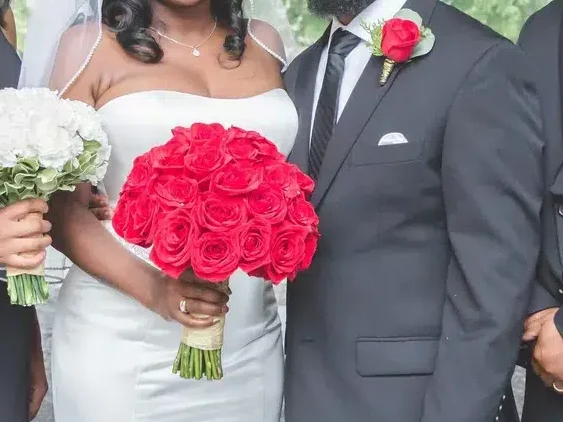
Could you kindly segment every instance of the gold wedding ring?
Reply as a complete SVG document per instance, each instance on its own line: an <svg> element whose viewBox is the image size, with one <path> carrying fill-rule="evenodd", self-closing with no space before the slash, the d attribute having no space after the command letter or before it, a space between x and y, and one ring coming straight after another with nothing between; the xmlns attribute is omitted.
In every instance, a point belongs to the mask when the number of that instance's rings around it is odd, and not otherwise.
<svg viewBox="0 0 563 422"><path fill-rule="evenodd" d="M555 381L552 386L555 391L560 394L563 394L563 387L558 387Z"/></svg>
<svg viewBox="0 0 563 422"><path fill-rule="evenodd" d="M181 312L185 314L188 314L187 305L186 300L182 300L179 307Z"/></svg>

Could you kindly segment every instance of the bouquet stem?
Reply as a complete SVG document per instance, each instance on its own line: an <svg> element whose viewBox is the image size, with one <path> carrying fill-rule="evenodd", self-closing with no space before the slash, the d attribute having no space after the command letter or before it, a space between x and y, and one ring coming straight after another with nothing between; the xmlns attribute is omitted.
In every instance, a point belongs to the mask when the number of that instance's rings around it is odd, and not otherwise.
<svg viewBox="0 0 563 422"><path fill-rule="evenodd" d="M24 306L27 307L46 303L49 298L49 287L45 279L44 272L44 267L42 263L40 266L32 270L23 271L8 267L6 268L8 285L7 288L12 305Z"/></svg>
<svg viewBox="0 0 563 422"><path fill-rule="evenodd" d="M201 380L204 376L209 380L218 380L222 379L223 375L221 364L221 349L213 350L205 350L194 348L181 342L173 367L173 373L185 379L192 379Z"/></svg>
<svg viewBox="0 0 563 422"><path fill-rule="evenodd" d="M182 338L176 358L174 362L172 372L185 379L193 379L200 380L205 377L208 380L219 380L223 378L223 372L221 354L222 352L225 317L220 317L215 325L208 328L198 329L184 327L183 331ZM228 288L228 282L217 285L218 289L222 290ZM200 315L192 315L196 317L207 318L206 316Z"/></svg>

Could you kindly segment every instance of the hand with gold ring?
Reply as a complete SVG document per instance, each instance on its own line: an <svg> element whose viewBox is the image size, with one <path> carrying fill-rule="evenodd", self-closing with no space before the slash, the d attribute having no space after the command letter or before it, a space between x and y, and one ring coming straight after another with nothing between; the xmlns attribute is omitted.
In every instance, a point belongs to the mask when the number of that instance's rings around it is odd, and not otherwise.
<svg viewBox="0 0 563 422"><path fill-rule="evenodd" d="M180 303L180 311L185 314L187 314L190 312L187 309L187 304L185 299L182 299Z"/></svg>
<svg viewBox="0 0 563 422"><path fill-rule="evenodd" d="M563 382L563 337L555 324L554 318L555 314L554 312L549 319L543 324L539 332L534 350L533 357L532 366L534 370L548 388L553 388L558 392L563 389L561 382Z"/></svg>
<svg viewBox="0 0 563 422"><path fill-rule="evenodd" d="M217 323L219 317L224 316L229 310L227 303L229 299L230 290L223 292L219 291L211 284L198 279L190 270L182 275L179 280L173 279L155 269L155 279L152 285L149 309L160 315L167 320L174 320L187 327L198 328L207 328ZM202 314L209 317L201 317Z"/></svg>

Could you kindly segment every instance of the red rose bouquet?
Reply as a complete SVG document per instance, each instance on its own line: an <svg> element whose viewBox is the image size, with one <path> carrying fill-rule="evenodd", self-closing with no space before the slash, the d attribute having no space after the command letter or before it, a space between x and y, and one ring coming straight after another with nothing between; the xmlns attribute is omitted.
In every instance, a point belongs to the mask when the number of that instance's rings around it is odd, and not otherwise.
<svg viewBox="0 0 563 422"><path fill-rule="evenodd" d="M151 249L151 261L170 277L177 278L190 268L198 278L224 289L230 277L239 268L251 276L261 277L275 284L285 279L294 279L297 273L309 267L317 247L319 221L314 208L308 200L315 183L294 165L287 163L275 145L257 133L233 127L227 130L220 125L193 124L190 128L174 128L172 140L137 158L120 195L113 220L113 226L117 234L130 243ZM224 323L223 317L215 326L205 329L184 328L181 345L172 369L183 378L222 379L221 355Z"/></svg>

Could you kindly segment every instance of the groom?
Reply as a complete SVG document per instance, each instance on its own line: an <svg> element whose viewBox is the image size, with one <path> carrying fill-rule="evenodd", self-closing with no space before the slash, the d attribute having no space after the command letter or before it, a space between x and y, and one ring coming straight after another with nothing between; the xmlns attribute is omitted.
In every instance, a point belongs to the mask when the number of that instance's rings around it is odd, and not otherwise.
<svg viewBox="0 0 563 422"><path fill-rule="evenodd" d="M292 62L284 78L299 111L300 131L290 159L318 181L312 200L320 217L321 240L312 267L289 286L287 311L286 422L493 422L503 399L503 392L514 367L539 249L539 214L542 197L542 147L538 102L528 74L526 59L517 47L453 8L433 0L325 0L309 0L311 10L319 15L335 17L323 37ZM415 10L435 36L435 45L430 53L394 67L385 85L379 84L384 58L372 56L367 44L372 40L362 25L390 19L403 8ZM400 49L411 33L405 22L398 22L383 34Z"/></svg>

